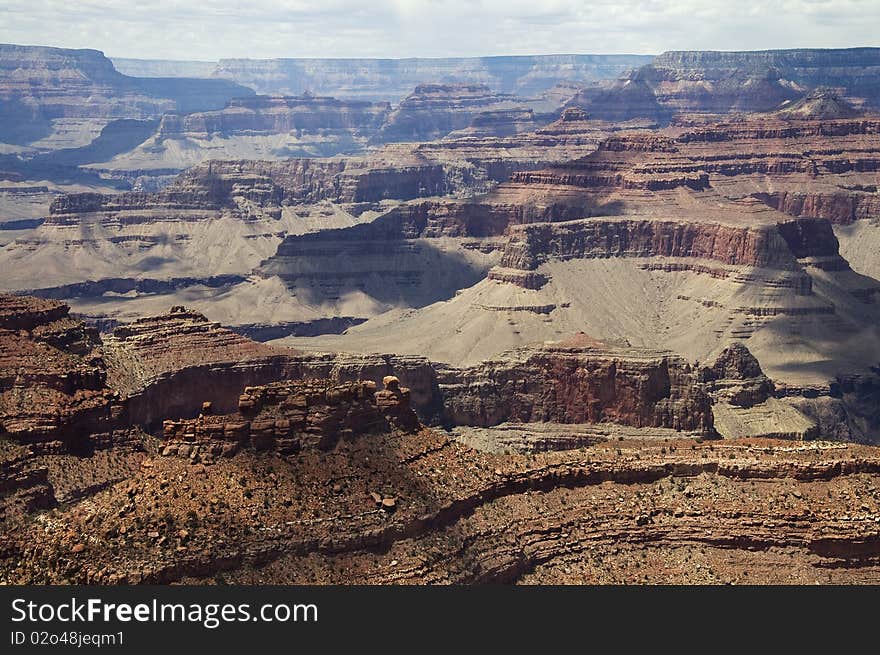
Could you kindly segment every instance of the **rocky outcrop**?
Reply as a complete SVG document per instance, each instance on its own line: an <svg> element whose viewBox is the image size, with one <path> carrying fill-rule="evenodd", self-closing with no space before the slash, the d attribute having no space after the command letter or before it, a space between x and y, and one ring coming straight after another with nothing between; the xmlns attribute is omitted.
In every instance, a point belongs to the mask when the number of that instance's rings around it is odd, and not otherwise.
<svg viewBox="0 0 880 655"><path fill-rule="evenodd" d="M826 219L834 225L846 225L858 220L870 219L880 216L880 196L870 188L843 190L831 192L815 192L791 190L755 193L754 196L774 208L790 216Z"/></svg>
<svg viewBox="0 0 880 655"><path fill-rule="evenodd" d="M696 190L708 188L709 182L706 167L680 154L676 142L670 138L649 133L638 132L619 136L612 136L600 142L596 152L578 160L537 171L524 171L513 174L510 182L521 184L573 186L591 189L613 188L656 191L685 187Z"/></svg>
<svg viewBox="0 0 880 655"><path fill-rule="evenodd" d="M42 584L56 582L115 584L188 582L421 584L543 582L643 583L647 580L675 583L860 582L872 580L878 550L877 509L872 480L880 468L875 452L863 447L793 446L772 441L731 443L632 438L583 450L531 455L492 455L461 446L441 434L425 431L415 435L391 434L340 442L333 451L303 451L293 463L244 451L209 465L189 465L178 457L148 458L118 483L90 496L90 503L61 507L49 515L70 529L48 531L37 521L5 531L0 577L13 583ZM678 565L673 557L699 560Z"/></svg>
<svg viewBox="0 0 880 655"><path fill-rule="evenodd" d="M183 307L174 307L167 314L139 320L117 328L103 339L104 353L108 366L108 385L126 399L126 421L134 425L152 425L164 417L193 415L204 401L212 401L219 412L232 411L243 387L283 379L288 352L249 340Z"/></svg>
<svg viewBox="0 0 880 655"><path fill-rule="evenodd" d="M711 402L696 373L686 362L669 353L598 347L545 346L509 352L502 358L468 369L438 369L438 384L444 400L444 419L449 425L490 426L504 422L613 423L638 427L662 427L711 435L713 431Z"/></svg>
<svg viewBox="0 0 880 655"><path fill-rule="evenodd" d="M681 75L702 73L705 79L714 81L728 76L740 80L771 72L775 74L775 79L787 81L803 88L814 89L821 87L845 88L847 95L874 101L880 100L880 88L877 83L877 72L880 67L880 48L842 48L838 49L800 49L739 52L707 51L673 51L664 53L654 59L650 67L660 71L672 71Z"/></svg>
<svg viewBox="0 0 880 655"><path fill-rule="evenodd" d="M766 401L774 391L773 383L764 374L757 359L753 356L746 346L740 343L733 343L723 351L712 365L701 369L701 378L709 383L708 387L715 402L726 402L739 407L750 407Z"/></svg>
<svg viewBox="0 0 880 655"><path fill-rule="evenodd" d="M414 409L427 421L436 421L442 401L437 392L436 376L430 362L423 358L391 355L351 355L331 353L304 353L252 341L186 308L174 307L168 313L117 327L112 334L103 336L103 350L107 368L107 383L125 402L124 418L127 425L152 426L164 418L188 418L196 415L204 402L210 402L214 412L220 414L235 412L246 387L255 387L281 381L321 381L338 384L368 381L382 386L386 376L397 376L406 387Z"/></svg>
<svg viewBox="0 0 880 655"><path fill-rule="evenodd" d="M548 280L547 276L535 271L495 266L490 269L487 276L487 279L499 282L512 284L527 289L532 289L537 290L544 286Z"/></svg>
<svg viewBox="0 0 880 655"><path fill-rule="evenodd" d="M350 294L363 294L389 308L401 304L419 307L450 297L459 289L472 285L484 276L494 256L490 253L464 248L450 248L432 243L435 237L485 236L495 228L490 216L470 216L465 207L441 220L433 220L430 213L433 202L392 210L371 222L346 228L286 237L273 256L262 262L257 272L264 277L278 277L295 293L307 294L317 301L335 302Z"/></svg>
<svg viewBox="0 0 880 655"><path fill-rule="evenodd" d="M47 467L34 461L32 448L4 441L0 445L0 506L3 516L10 516L20 512L27 513L51 507L56 504L55 492L49 479ZM2 551L2 537L0 537L0 551Z"/></svg>
<svg viewBox="0 0 880 655"><path fill-rule="evenodd" d="M0 304L0 329L8 331L31 331L40 326L57 322L67 317L69 309L61 303L26 297L3 295Z"/></svg>
<svg viewBox="0 0 880 655"><path fill-rule="evenodd" d="M283 395L307 395L317 386L383 385L385 389L368 398L397 428L411 429L410 406L427 422L442 422L448 425L492 426L502 422L612 423L637 427L654 427L712 434L712 398L746 407L764 401L772 387L749 352L743 346L730 347L712 368L698 371L670 353L624 348L610 348L594 341L514 350L495 360L466 369L433 364L419 357L301 353L252 342L187 309L175 306L169 313L118 327L98 345L96 332L69 318L35 326L30 341L41 347L40 356L50 347L91 357L92 366L55 373L51 369L28 376L26 353L18 355L17 364L1 368L15 374L4 382L6 406L4 427L17 441L50 441L63 450L79 448L77 439L102 447L126 442L128 428L156 425L159 420L191 417L204 407L219 415L237 410L247 417L283 402ZM21 403L37 400L41 388L55 391L42 394L51 404L30 416ZM41 425L36 418L59 414L67 419ZM186 421L173 431L176 436L193 432ZM19 399L18 414L13 414L9 399ZM35 312L52 303L35 299ZM400 379L407 387L406 392L397 390Z"/></svg>
<svg viewBox="0 0 880 655"><path fill-rule="evenodd" d="M565 103L568 108L576 108L584 110L594 117L599 119L616 122L622 122L637 119L646 119L652 122L663 123L667 122L673 117L673 111L660 103L655 90L648 82L632 72L619 81L588 87L579 91Z"/></svg>
<svg viewBox="0 0 880 655"><path fill-rule="evenodd" d="M383 391L377 391L373 381L332 384L326 381L284 382L261 387L246 387L240 398L237 414L217 416L211 414L211 402L203 404L203 413L196 419L164 422L163 431L162 456L176 455L189 458L192 462L209 461L217 457L231 457L242 448L274 451L281 455L290 455L309 450L327 451L333 449L340 440L352 440L367 434L386 433L395 430L412 431L419 426L418 420L410 407L409 389L399 387L398 379L388 376Z"/></svg>
<svg viewBox="0 0 880 655"><path fill-rule="evenodd" d="M69 318L67 305L52 301L0 295L0 434L26 444L41 452L68 451L85 452L95 447L100 440L95 435L106 434L115 427L122 410L118 397L106 387L106 368L101 355L97 331Z"/></svg>
<svg viewBox="0 0 880 655"><path fill-rule="evenodd" d="M833 89L825 88L817 88L809 93L803 98L795 102L786 104L780 109L776 111L775 115L785 119L807 120L812 119L831 119L852 118L862 113Z"/></svg>
<svg viewBox="0 0 880 655"><path fill-rule="evenodd" d="M248 143L258 151L265 152L267 142L272 144L270 152L281 158L296 156L330 156L360 151L383 124L391 109L389 103L346 100L305 94L300 96L254 96L233 99L222 109L213 111L165 115L155 135L136 152L137 159L154 158L163 152L177 149L194 150L205 147L205 158L222 158L224 145L231 152L248 152ZM270 138L283 135L283 140Z"/></svg>
<svg viewBox="0 0 880 655"><path fill-rule="evenodd" d="M543 122L536 118L535 112L528 108L487 110L477 114L472 118L470 125L466 128L450 132L445 138L450 139L469 138L510 137L521 133L532 132Z"/></svg>
<svg viewBox="0 0 880 655"><path fill-rule="evenodd" d="M822 219L799 219L777 223L777 228L787 245L793 256L798 259L811 258L827 258L837 260L840 266L848 269L848 263L840 260L839 251L839 243L834 233L830 222Z"/></svg>
<svg viewBox="0 0 880 655"><path fill-rule="evenodd" d="M680 124L684 129L673 139L678 143L743 141L739 144L740 154L747 154L758 157L768 155L746 142L751 141L806 139L817 137L827 137L834 138L861 135L875 135L880 133L880 120L872 117L853 119L799 120L780 120L773 115L766 117L758 115L740 121L712 123L682 120ZM785 155L795 158L804 158L808 153L794 149ZM821 154L840 154L841 150L832 148Z"/></svg>
<svg viewBox="0 0 880 655"><path fill-rule="evenodd" d="M373 203L386 199L409 199L424 196L441 196L466 187L468 180L457 165L446 166L440 163L405 159L399 162L389 162L378 159L349 160L300 158L281 161L211 161L192 168L179 176L163 190L156 193L133 192L113 195L90 193L69 194L56 199L52 204L50 222L77 220L76 214L144 210L206 210L239 209L241 218L258 217L250 208L264 208L268 215L278 217L281 207L329 200L340 203Z"/></svg>
<svg viewBox="0 0 880 655"><path fill-rule="evenodd" d="M369 136L380 127L390 109L389 103L372 103L361 101L343 101L330 97L322 97L307 94L300 96L255 96L230 100L223 109L207 112L198 112L187 114L170 114L163 117L159 130L159 138L172 138L188 135L207 137L214 134L228 136L241 133L246 134L265 133L270 134L294 131L309 132L340 130L349 131L352 135Z"/></svg>

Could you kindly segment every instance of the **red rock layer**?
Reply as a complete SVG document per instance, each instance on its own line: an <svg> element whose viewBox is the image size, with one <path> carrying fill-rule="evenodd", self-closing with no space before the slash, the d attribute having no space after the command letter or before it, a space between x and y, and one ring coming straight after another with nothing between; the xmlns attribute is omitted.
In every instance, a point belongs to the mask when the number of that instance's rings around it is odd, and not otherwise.
<svg viewBox="0 0 880 655"><path fill-rule="evenodd" d="M85 450L96 445L94 435L101 433L103 439L119 417L121 407L115 394L105 387L106 372L96 331L68 318L68 307L58 302L12 296L0 295L0 432L44 451L63 449Z"/></svg>
<svg viewBox="0 0 880 655"><path fill-rule="evenodd" d="M670 353L590 347L546 347L508 352L504 358L465 369L439 369L438 381L444 400L444 418L451 425L490 426L505 422L614 423L639 427L663 427L711 434L713 430L711 403L706 390L698 381L697 374L685 361Z"/></svg>
<svg viewBox="0 0 880 655"><path fill-rule="evenodd" d="M624 257L687 257L713 260L727 264L797 270L796 257L777 227L739 227L702 222L608 219L586 219L577 221L513 226L501 260L502 266L530 271L549 259ZM816 236L831 240L828 244L815 245L816 249L836 251L836 238L816 227Z"/></svg>
<svg viewBox="0 0 880 655"><path fill-rule="evenodd" d="M759 193L754 196L782 213L800 217L822 218L839 225L849 224L857 220L868 219L880 216L880 195L868 189L852 189L854 190L837 192L781 191L770 193Z"/></svg>
<svg viewBox="0 0 880 655"><path fill-rule="evenodd" d="M385 390L377 392L373 381L333 384L326 381L283 382L261 387L247 387L239 400L239 413L225 416L201 415L196 419L164 422L162 454L187 457L193 461L207 461L220 456L231 457L242 448L275 451L282 455L292 455L304 450L331 450L341 440L350 440L369 433L382 433L399 429L409 431L418 427L418 420L410 406L409 389L400 388L396 378L388 377ZM210 403L205 403L205 409L210 411Z"/></svg>

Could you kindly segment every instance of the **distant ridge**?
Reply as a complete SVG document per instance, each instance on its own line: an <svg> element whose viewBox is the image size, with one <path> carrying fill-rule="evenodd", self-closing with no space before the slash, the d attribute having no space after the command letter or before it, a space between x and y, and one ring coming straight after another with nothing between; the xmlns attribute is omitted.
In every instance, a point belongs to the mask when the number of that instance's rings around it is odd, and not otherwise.
<svg viewBox="0 0 880 655"><path fill-rule="evenodd" d="M120 71L139 75L176 77L190 75L196 70L202 75L234 81L264 94L299 95L306 91L342 98L396 101L408 95L420 83L428 82L447 83L485 83L495 92L535 95L545 92L562 81L586 84L615 79L629 70L650 63L652 55L557 54L553 55L498 56L455 58L413 58L399 59L353 58L341 59L323 58L235 59L221 59L206 73L209 62L175 62L156 60L113 59Z"/></svg>

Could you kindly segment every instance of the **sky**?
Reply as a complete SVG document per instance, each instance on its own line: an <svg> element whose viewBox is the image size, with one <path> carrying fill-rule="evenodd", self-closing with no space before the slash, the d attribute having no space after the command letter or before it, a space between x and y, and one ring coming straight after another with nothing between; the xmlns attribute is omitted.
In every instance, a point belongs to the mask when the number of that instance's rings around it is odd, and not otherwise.
<svg viewBox="0 0 880 655"><path fill-rule="evenodd" d="M0 4L0 42L103 50L108 56L154 59L213 60L230 57L426 57L569 53L656 54L666 50L695 49L741 50L774 48L880 46L880 0L357 0L202 0L195 2L132 0L3 0Z"/></svg>

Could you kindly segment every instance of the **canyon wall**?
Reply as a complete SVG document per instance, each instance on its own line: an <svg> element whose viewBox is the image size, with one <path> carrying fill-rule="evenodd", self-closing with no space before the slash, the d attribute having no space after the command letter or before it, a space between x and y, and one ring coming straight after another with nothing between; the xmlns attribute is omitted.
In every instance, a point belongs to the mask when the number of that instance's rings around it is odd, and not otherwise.
<svg viewBox="0 0 880 655"><path fill-rule="evenodd" d="M452 132L470 127L477 118L485 120L476 120L476 127L498 136L511 129L499 117L498 112L516 110L521 113L527 112L527 108L521 106L524 101L512 95L495 93L486 84L419 84L412 93L402 100L389 115L385 124L374 138L375 142L428 141L441 138ZM497 132L492 127L500 128Z"/></svg>
<svg viewBox="0 0 880 655"><path fill-rule="evenodd" d="M711 403L705 392L696 382L695 374L683 360L669 354L595 349L572 349L546 347L510 353L504 359L461 370L441 369L438 373L438 384L444 400L444 420L450 425L492 426L503 422L613 423L638 427L661 427L706 433L712 433Z"/></svg>
<svg viewBox="0 0 880 655"><path fill-rule="evenodd" d="M134 78L119 73L108 58L97 50L73 50L36 46L0 45L0 139L12 143L29 143L51 134L53 119L111 120L121 118L144 119L157 117L167 111L188 112L222 107L230 98L254 94L250 89L226 80L210 80L175 78Z"/></svg>
<svg viewBox="0 0 880 655"><path fill-rule="evenodd" d="M110 441L110 432L118 426L122 408L116 395L106 387L106 366L100 354L100 342L96 330L69 317L67 306L55 301L0 295L0 432L43 452L66 451L86 451L100 441Z"/></svg>
<svg viewBox="0 0 880 655"><path fill-rule="evenodd" d="M305 95L284 97L258 96L233 99L221 110L183 114L168 114L163 117L159 130L160 138L172 138L183 135L208 136L212 134L230 135L238 133L277 133L293 131L348 130L355 134L369 136L382 125L390 109L389 103L354 101L344 101L329 97Z"/></svg>
<svg viewBox="0 0 880 655"><path fill-rule="evenodd" d="M652 57L639 55L537 55L470 58L354 59L224 59L219 61L213 76L248 86L259 93L296 95L307 91L339 97L397 101L410 93L415 86L425 82L438 83L486 84L496 92L535 95L548 90L560 81L587 82L602 79L613 79L628 69L647 63Z"/></svg>
<svg viewBox="0 0 880 655"><path fill-rule="evenodd" d="M243 448L277 452L281 455L290 455L309 450L330 451L341 441L400 430L411 432L419 427L418 419L410 406L410 391L400 387L397 378L389 376L384 379L384 390L378 391L373 381L361 381L338 384L317 380L292 382L288 381L262 386L246 387L239 400L237 414L214 416L212 403L203 403L203 413L194 419L163 422L162 456L176 455L203 462L219 457L231 457Z"/></svg>
<svg viewBox="0 0 880 655"><path fill-rule="evenodd" d="M637 117L647 117L666 123L677 113L769 112L786 103L796 101L818 87L832 87L847 96L873 106L880 106L880 84L877 80L880 69L880 48L853 48L849 49L812 49L742 52L693 51L662 53L650 63L629 73L616 83L584 89L571 102L598 117L610 120L624 120Z"/></svg>
<svg viewBox="0 0 880 655"><path fill-rule="evenodd" d="M727 264L793 270L798 268L796 259L812 252L837 255L837 242L827 221L805 219L791 222L792 228L768 226L746 228L707 223L688 223L673 221L652 221L586 219L577 221L523 225L509 228L511 237L505 246L501 266L531 271L550 259L625 257L683 257L713 260Z"/></svg>

